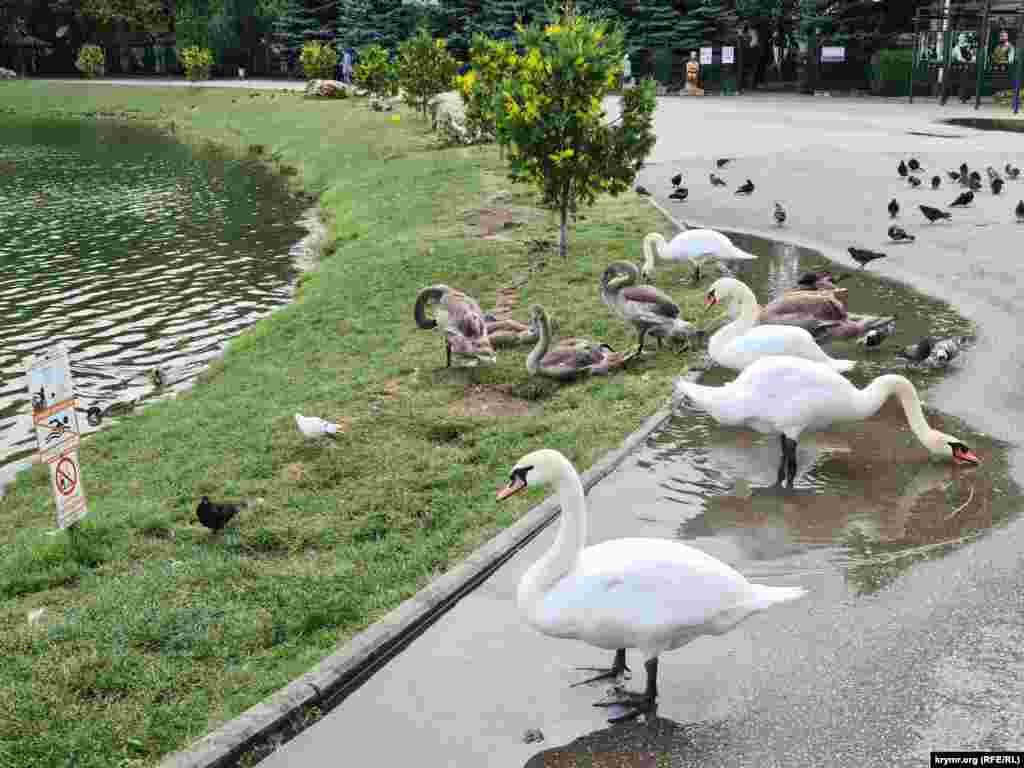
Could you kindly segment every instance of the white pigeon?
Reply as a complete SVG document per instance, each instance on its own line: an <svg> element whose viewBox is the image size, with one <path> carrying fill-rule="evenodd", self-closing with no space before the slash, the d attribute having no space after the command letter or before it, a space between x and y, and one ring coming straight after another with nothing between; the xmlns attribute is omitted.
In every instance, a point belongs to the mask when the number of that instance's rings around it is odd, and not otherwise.
<svg viewBox="0 0 1024 768"><path fill-rule="evenodd" d="M306 416L296 413L294 419L299 430L306 438L314 438L326 436L333 437L338 431L338 425L334 423L328 422L319 417L311 416Z"/></svg>

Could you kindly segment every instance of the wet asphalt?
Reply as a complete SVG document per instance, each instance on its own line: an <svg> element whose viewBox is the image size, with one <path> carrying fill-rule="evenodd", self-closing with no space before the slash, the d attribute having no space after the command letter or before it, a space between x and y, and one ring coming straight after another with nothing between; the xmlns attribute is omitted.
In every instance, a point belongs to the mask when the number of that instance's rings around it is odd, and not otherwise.
<svg viewBox="0 0 1024 768"><path fill-rule="evenodd" d="M740 535L703 537L698 544L761 583L805 586L809 596L754 617L721 638L703 638L662 658L658 719L611 728L593 703L603 694L602 686L569 688L580 676L574 665L605 665L611 656L581 643L545 638L523 625L515 609L514 591L520 575L553 540L552 526L326 717L260 764L268 768L350 765L497 766L613 765L620 766L922 766L932 749L1024 749L1024 526L1018 516L940 557L917 562L882 588L859 593L825 547L789 546L772 525L753 526ZM640 180L685 221L754 232L809 245L843 262L848 244L890 252L870 268L953 304L977 325L978 339L956 371L928 390L927 404L962 421L987 439L1017 443L1024 414L1024 347L1016 339L1024 296L1017 279L1024 234L1011 215L1024 183L1010 184L999 199L985 191L948 226L927 224L914 208L918 202L943 206L956 196L944 174L964 161L974 167L1024 161L1023 137L933 124L934 118L974 114L966 108L858 99L753 96L728 99L662 100L657 116L658 145ZM649 444L587 495L593 521L590 541L647 533L659 523L621 512L663 492L643 471L659 448ZM912 155L944 178L941 191L910 191L894 170L900 158ZM920 236L914 246L886 247L887 205L893 195L904 205L899 223ZM882 509L895 508L913 481L888 477L903 467L899 456L880 469L880 485L897 489L877 497ZM720 194L707 183L707 174L716 156L738 157L725 174L731 188ZM683 171L691 196L680 206L668 201L669 176ZM1023 464L1019 448L1007 452L1008 483L1020 484ZM777 231L771 218L773 200L782 200L791 214L786 227ZM754 466L760 450L739 440L738 460ZM751 199L731 194L748 177L758 186ZM630 654L635 686L643 683L641 660ZM835 496L836 515L843 515L852 497ZM528 729L539 729L544 740L525 743ZM942 133L943 139L910 135L907 131ZM924 478L925 485L951 478Z"/></svg>

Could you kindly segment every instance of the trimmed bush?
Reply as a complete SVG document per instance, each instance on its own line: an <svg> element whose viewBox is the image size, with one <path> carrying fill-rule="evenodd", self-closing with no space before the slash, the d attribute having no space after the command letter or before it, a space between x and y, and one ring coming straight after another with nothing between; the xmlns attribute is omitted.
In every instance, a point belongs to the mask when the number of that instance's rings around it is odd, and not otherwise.
<svg viewBox="0 0 1024 768"><path fill-rule="evenodd" d="M209 79L213 60L213 53L208 49L192 45L181 50L180 57L185 70L186 78L192 81Z"/></svg>
<svg viewBox="0 0 1024 768"><path fill-rule="evenodd" d="M359 50L359 63L354 67L353 78L356 84L378 98L394 95L397 89L397 79L395 69L390 61L387 50L376 44L371 44Z"/></svg>
<svg viewBox="0 0 1024 768"><path fill-rule="evenodd" d="M103 50L100 46L92 44L87 44L82 46L79 51L75 66L85 77L90 78L102 75L105 69L105 54Z"/></svg>
<svg viewBox="0 0 1024 768"><path fill-rule="evenodd" d="M308 41L303 46L301 54L301 61L305 75L309 79L334 79L338 60L337 50L331 45L325 45L317 41Z"/></svg>
<svg viewBox="0 0 1024 768"><path fill-rule="evenodd" d="M416 35L401 43L398 50L398 79L407 101L425 116L429 103L440 94L452 89L454 78L458 69L458 64L448 51L446 40L442 39L435 40L426 29L420 28Z"/></svg>

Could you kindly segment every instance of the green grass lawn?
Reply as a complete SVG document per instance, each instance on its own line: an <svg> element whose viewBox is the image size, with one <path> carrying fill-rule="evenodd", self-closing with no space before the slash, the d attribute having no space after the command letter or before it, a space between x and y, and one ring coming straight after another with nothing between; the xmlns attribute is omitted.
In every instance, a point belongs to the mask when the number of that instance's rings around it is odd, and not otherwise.
<svg viewBox="0 0 1024 768"><path fill-rule="evenodd" d="M77 536L47 535L55 516L45 468L23 473L0 503L0 765L93 768L147 765L193 741L286 684L541 500L541 491L496 506L493 494L519 456L541 446L558 448L583 471L668 400L672 379L686 369L686 355L668 348L611 377L560 386L527 379L524 349L500 349L495 368L443 370L445 348L438 332L416 330L411 307L420 287L446 281L493 307L496 289L527 273L513 316L525 321L528 304L540 301L559 322L559 334L596 336L626 351L636 335L601 304L596 286L606 264L621 257L639 261L644 233L671 230L654 209L631 193L588 209L572 233L569 259L530 256L526 243L539 237L557 241L557 222L545 211L495 240L475 236L465 222L499 189L516 193L507 206L533 206L533 194L506 181L495 148L439 149L423 123L403 108L400 122L367 109L365 101L313 102L277 92L0 83L5 107L20 114L126 113L170 126L184 139L216 141L297 170L295 181L320 197L331 233L329 253L303 280L296 300L238 337L191 391L173 401L159 402L82 443L81 454L90 513ZM257 496L265 501L215 536L195 521L195 506L202 493L217 497ZM345 427L335 448L306 443L293 426L294 412L323 416ZM661 268L656 281L680 302L688 319L698 314L700 291L677 285L681 270ZM46 607L43 622L29 626L27 613Z"/></svg>

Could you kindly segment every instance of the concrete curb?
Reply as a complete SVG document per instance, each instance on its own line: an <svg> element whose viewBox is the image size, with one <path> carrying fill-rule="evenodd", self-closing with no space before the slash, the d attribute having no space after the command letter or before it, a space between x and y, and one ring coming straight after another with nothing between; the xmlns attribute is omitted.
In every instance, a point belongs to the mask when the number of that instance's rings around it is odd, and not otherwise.
<svg viewBox="0 0 1024 768"><path fill-rule="evenodd" d="M160 768L230 768L244 752L266 743L283 744L286 740L280 736L290 726L296 734L302 730L301 711L315 706L326 712L336 706L449 610L463 597L470 593L549 525L560 512L556 496L550 496L515 523L484 544L455 567L434 580L383 618L352 638L346 645L326 658L305 674L184 750L170 755L160 762ZM667 406L645 420L618 448L608 452L580 477L586 492L618 467L637 447L671 418L672 408ZM697 381L706 369L695 364L683 379ZM679 226L673 217L655 202L655 208Z"/></svg>

